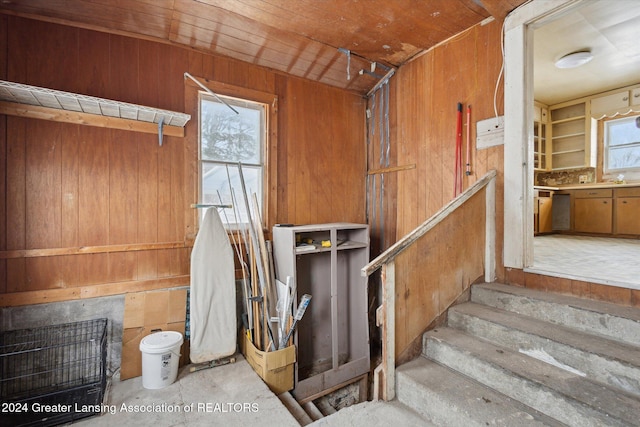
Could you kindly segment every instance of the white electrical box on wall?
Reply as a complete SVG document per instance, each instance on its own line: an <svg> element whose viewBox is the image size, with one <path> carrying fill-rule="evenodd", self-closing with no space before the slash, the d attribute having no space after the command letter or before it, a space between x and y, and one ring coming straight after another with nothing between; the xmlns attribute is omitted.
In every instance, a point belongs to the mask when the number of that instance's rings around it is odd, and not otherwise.
<svg viewBox="0 0 640 427"><path fill-rule="evenodd" d="M476 127L476 149L483 149L504 144L504 116L500 116L498 117L494 117L477 122Z"/></svg>

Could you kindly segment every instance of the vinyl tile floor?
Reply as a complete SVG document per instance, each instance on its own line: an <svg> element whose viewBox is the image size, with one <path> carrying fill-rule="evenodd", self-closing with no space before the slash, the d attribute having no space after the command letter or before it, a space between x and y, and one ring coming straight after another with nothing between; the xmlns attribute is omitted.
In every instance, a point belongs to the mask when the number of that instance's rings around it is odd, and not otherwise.
<svg viewBox="0 0 640 427"><path fill-rule="evenodd" d="M534 263L532 267L525 270L538 273L549 273L555 276L587 281L634 289L640 289L640 240L602 237L576 236L554 234L534 237Z"/></svg>

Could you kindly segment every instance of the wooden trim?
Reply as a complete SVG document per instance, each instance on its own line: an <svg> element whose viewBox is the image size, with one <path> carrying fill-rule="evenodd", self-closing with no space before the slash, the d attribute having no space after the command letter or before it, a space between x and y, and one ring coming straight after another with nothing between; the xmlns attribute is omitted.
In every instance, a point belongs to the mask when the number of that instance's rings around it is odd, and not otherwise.
<svg viewBox="0 0 640 427"><path fill-rule="evenodd" d="M0 101L0 114L59 122L98 127L124 130L154 134L158 134L158 124L114 117L102 116L92 114L62 110L45 107L22 104ZM167 136L180 137L184 137L184 127L165 125L163 127L163 134Z"/></svg>
<svg viewBox="0 0 640 427"><path fill-rule="evenodd" d="M389 402L395 398L395 331L396 327L395 322L395 262L391 261L383 266L382 273L382 285L384 312L384 318L382 340L382 347L383 381L382 399Z"/></svg>
<svg viewBox="0 0 640 427"><path fill-rule="evenodd" d="M264 152L263 165L263 186L262 203L263 209L262 226L268 230L275 224L278 184L277 180L278 174L277 152L278 146L278 112L279 106L277 94L233 85L192 75L192 77L216 94L264 104L267 106L265 119L267 128L266 139L263 148ZM192 108L194 109L194 116L199 116L199 106L200 102L198 93L203 91L201 87L189 78L185 77L184 82L186 88L190 89L195 96L196 101ZM201 196L201 177L197 174L198 201ZM185 90L185 99L188 107L189 90ZM196 132L195 143L198 148L200 143ZM200 163L202 159L198 157L196 162Z"/></svg>
<svg viewBox="0 0 640 427"><path fill-rule="evenodd" d="M496 277L496 180L494 177L487 185L485 191L485 273L484 280L488 283L495 281Z"/></svg>
<svg viewBox="0 0 640 427"><path fill-rule="evenodd" d="M27 258L55 256L69 255L90 254L137 251L169 249L192 247L184 242L168 242L166 243L127 244L117 245L90 246L63 248L39 249L0 251L0 259Z"/></svg>
<svg viewBox="0 0 640 427"><path fill-rule="evenodd" d="M559 0L550 2L545 0L534 0L514 10L504 21L504 116L505 120L504 137L504 193L503 242L502 254L504 267L521 269L533 264L533 185L534 165L529 160L532 146L529 142L533 137L533 94L533 28L553 19L555 13L566 11L580 0Z"/></svg>
<svg viewBox="0 0 640 427"><path fill-rule="evenodd" d="M93 285L71 288L41 290L24 292L17 292L4 294L0 294L0 307L8 307L41 304L46 303L67 301L124 294L128 293L186 286L190 284L190 275L182 275L165 278L140 281L131 281Z"/></svg>
<svg viewBox="0 0 640 427"><path fill-rule="evenodd" d="M462 205L479 191L492 180L494 180L497 174L496 170L491 170L462 193L447 204L435 214L412 231L400 240L388 248L387 250L361 269L361 275L367 277L383 265L394 259L408 247L413 243L438 224L452 212Z"/></svg>
<svg viewBox="0 0 640 427"><path fill-rule="evenodd" d="M415 169L417 164L413 163L415 164L410 164L408 165L391 167L374 170L368 171L368 175L380 174L384 173L395 172L405 170Z"/></svg>

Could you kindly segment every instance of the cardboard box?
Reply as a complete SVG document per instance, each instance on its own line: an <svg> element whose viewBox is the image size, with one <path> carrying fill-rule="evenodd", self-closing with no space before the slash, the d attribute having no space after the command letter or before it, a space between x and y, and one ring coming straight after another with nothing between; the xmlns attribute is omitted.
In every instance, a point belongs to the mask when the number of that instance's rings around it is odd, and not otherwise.
<svg viewBox="0 0 640 427"><path fill-rule="evenodd" d="M243 353L247 361L274 393L279 394L291 390L294 385L294 365L296 361L296 355L295 346L290 346L284 349L270 352L264 352L257 349L244 333L244 338Z"/></svg>
<svg viewBox="0 0 640 427"><path fill-rule="evenodd" d="M144 337L152 333L160 331L173 331L180 332L184 337L185 327L185 322L177 322L175 323L138 327L124 329L123 333L122 354L122 358L120 370L120 380L124 380L142 375L142 354L139 348L140 343ZM179 366L183 366L188 363L188 341L184 341L180 350L181 356ZM184 362L185 351L187 354L187 363Z"/></svg>
<svg viewBox="0 0 640 427"><path fill-rule="evenodd" d="M174 289L168 290L141 292L125 294L125 309L123 323L123 332L120 379L124 380L142 375L142 356L139 346L142 339L151 333L160 330L181 332L184 337L185 329L187 289ZM179 367L189 363L188 359L189 345L186 339L181 348L181 357Z"/></svg>

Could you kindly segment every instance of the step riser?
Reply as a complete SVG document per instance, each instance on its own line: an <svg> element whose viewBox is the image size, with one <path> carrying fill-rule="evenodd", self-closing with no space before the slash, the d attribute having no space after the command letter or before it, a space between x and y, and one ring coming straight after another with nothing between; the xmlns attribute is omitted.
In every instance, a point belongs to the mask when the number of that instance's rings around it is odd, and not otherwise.
<svg viewBox="0 0 640 427"><path fill-rule="evenodd" d="M422 357L420 357L398 368L396 375L397 397L399 401L436 425L445 426L484 427L488 425L496 427L539 427L543 426L558 427L560 423L533 410L499 393Z"/></svg>
<svg viewBox="0 0 640 427"><path fill-rule="evenodd" d="M461 407L454 402L452 403L442 400L438 394L429 389L420 386L414 383L411 379L400 374L397 376L396 389L397 397L400 402L409 407L425 418L438 425L456 425L472 427L481 427L485 426L484 422L479 423L473 418L473 414L469 414Z"/></svg>
<svg viewBox="0 0 640 427"><path fill-rule="evenodd" d="M635 345L640 345L640 322L630 319L591 311L576 307L530 298L526 296L508 294L480 287L472 287L472 302L486 305L510 311L556 324L574 328L586 332L598 334Z"/></svg>
<svg viewBox="0 0 640 427"><path fill-rule="evenodd" d="M426 337L424 342L423 353L429 358L474 379L479 382L529 406L568 425L593 426L609 425L614 426L624 426L626 423L612 418L594 408L586 406L566 395L525 378L513 375L486 361L472 356L451 346L444 342Z"/></svg>
<svg viewBox="0 0 640 427"><path fill-rule="evenodd" d="M452 327L510 349L514 351L529 350L542 350L559 362L584 373L587 377L640 396L640 368L614 360L592 353L530 333L513 329L487 320L450 310L448 316L448 325Z"/></svg>

